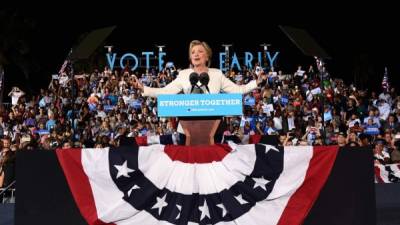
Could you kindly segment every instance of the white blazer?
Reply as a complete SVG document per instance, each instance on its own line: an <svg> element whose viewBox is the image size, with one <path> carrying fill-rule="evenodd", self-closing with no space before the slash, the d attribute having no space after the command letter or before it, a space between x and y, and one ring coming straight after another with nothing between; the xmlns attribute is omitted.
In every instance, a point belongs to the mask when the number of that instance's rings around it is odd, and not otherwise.
<svg viewBox="0 0 400 225"><path fill-rule="evenodd" d="M251 91L257 87L256 81L254 80L245 85L237 85L227 78L225 76L220 69L209 68L208 75L209 73L210 80L208 86L211 94L217 94L221 92L228 93L240 93L244 94ZM192 69L186 69L181 71L180 71L176 79L163 88L156 88L144 87L144 96L156 97L162 94L177 94L182 91L186 94L190 94L191 89L192 87L189 78L190 74L195 71ZM200 85L200 81L198 84Z"/></svg>

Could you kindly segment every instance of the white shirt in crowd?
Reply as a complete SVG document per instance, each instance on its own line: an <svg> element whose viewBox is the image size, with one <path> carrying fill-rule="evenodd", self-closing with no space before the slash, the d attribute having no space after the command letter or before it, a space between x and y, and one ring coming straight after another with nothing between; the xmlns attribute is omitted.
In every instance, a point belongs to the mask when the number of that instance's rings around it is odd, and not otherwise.
<svg viewBox="0 0 400 225"><path fill-rule="evenodd" d="M353 127L356 122L358 122L361 126L361 122L360 119L356 118L358 119L351 120L349 121L348 126L349 128Z"/></svg>
<svg viewBox="0 0 400 225"><path fill-rule="evenodd" d="M379 99L382 99L389 103L391 103L391 98L390 94L386 93L386 95L383 91L379 96Z"/></svg>
<svg viewBox="0 0 400 225"><path fill-rule="evenodd" d="M282 130L282 121L281 117L274 117L273 119L275 128L279 131L280 130Z"/></svg>
<svg viewBox="0 0 400 225"><path fill-rule="evenodd" d="M125 104L129 104L131 98L132 97L124 94L122 97L123 100Z"/></svg>
<svg viewBox="0 0 400 225"><path fill-rule="evenodd" d="M289 131L296 128L295 126L294 117L289 117L287 118L288 124L288 129Z"/></svg>
<svg viewBox="0 0 400 225"><path fill-rule="evenodd" d="M23 91L18 90L14 90L10 92L9 96L11 96L12 104L13 105L17 105L19 98L25 94Z"/></svg>
<svg viewBox="0 0 400 225"><path fill-rule="evenodd" d="M378 107L380 115L380 119L385 120L387 119L390 113L390 105L387 103L385 102L378 106Z"/></svg>
<svg viewBox="0 0 400 225"><path fill-rule="evenodd" d="M298 76L302 77L304 75L305 71L303 70L299 69L295 72L294 76Z"/></svg>
<svg viewBox="0 0 400 225"><path fill-rule="evenodd" d="M97 113L97 117L99 117L103 119L107 116L105 112L102 110L98 110Z"/></svg>
<svg viewBox="0 0 400 225"><path fill-rule="evenodd" d="M242 116L240 123L240 126L241 128L244 127L246 121L250 123L251 122L251 118L246 116Z"/></svg>
<svg viewBox="0 0 400 225"><path fill-rule="evenodd" d="M389 152L388 154L386 151L382 151L382 154L375 153L374 156L376 158L379 160L380 158L380 160L384 160L386 158L390 158Z"/></svg>
<svg viewBox="0 0 400 225"><path fill-rule="evenodd" d="M68 83L69 78L68 77L67 75L63 74L59 77L59 83L62 87L66 87Z"/></svg>
<svg viewBox="0 0 400 225"><path fill-rule="evenodd" d="M370 116L365 118L364 119L363 124L367 124L369 119L372 119L374 124L377 124L379 128L381 125L379 119L379 117Z"/></svg>

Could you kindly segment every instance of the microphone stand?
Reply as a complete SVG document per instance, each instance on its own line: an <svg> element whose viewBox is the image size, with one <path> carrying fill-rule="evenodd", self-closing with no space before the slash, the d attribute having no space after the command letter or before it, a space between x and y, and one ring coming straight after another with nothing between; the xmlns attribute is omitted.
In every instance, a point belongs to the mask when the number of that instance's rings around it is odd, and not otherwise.
<svg viewBox="0 0 400 225"><path fill-rule="evenodd" d="M209 75L206 73L201 73L199 76L200 83L205 87L208 93L210 93L209 87L208 86L209 81L210 81Z"/></svg>

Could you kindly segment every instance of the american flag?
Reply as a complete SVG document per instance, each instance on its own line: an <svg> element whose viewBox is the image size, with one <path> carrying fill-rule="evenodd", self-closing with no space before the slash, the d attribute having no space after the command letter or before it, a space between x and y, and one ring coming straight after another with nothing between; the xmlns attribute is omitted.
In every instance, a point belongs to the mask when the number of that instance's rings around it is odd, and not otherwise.
<svg viewBox="0 0 400 225"><path fill-rule="evenodd" d="M73 195L82 215L90 225L99 224L125 225L130 224L153 225L200 225L207 224L230 225L298 225L302 224L329 175L338 151L338 146L321 147L305 146L285 146L285 148L262 144L237 145L232 142L228 145L198 146L153 145L147 146L125 146L117 148L93 149L59 149L56 153Z"/></svg>
<svg viewBox="0 0 400 225"><path fill-rule="evenodd" d="M59 71L59 75L60 75L65 72L66 73L68 74L69 68L69 60L65 60Z"/></svg>
<svg viewBox="0 0 400 225"><path fill-rule="evenodd" d="M396 164L385 164L387 165L377 164L375 166L375 183L395 183L400 182L400 164L398 163L394 163Z"/></svg>
<svg viewBox="0 0 400 225"><path fill-rule="evenodd" d="M383 90L389 91L390 87L389 80L388 76L387 67L385 67L385 70L382 82L382 86Z"/></svg>

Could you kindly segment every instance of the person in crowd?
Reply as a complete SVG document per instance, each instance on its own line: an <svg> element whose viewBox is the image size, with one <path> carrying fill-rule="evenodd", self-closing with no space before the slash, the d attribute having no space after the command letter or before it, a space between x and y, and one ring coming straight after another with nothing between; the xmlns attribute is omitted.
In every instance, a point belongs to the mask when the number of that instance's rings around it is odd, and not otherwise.
<svg viewBox="0 0 400 225"><path fill-rule="evenodd" d="M385 148L386 141L383 139L377 139L375 142L374 153L374 157L376 165L377 164L384 164L382 165L389 164L391 161L390 156L386 149Z"/></svg>
<svg viewBox="0 0 400 225"><path fill-rule="evenodd" d="M26 94L24 93L26 92L24 92L20 89L17 87L13 87L9 94L7 95L11 97L12 103L13 106L18 104L19 98Z"/></svg>
<svg viewBox="0 0 400 225"><path fill-rule="evenodd" d="M372 146L371 145L371 136L363 133L362 132L359 136L359 146L366 147Z"/></svg>
<svg viewBox="0 0 400 225"><path fill-rule="evenodd" d="M17 147L16 145L11 143L11 139L7 137L2 139L2 146L0 154L0 187L6 187L10 185L15 179L16 170L15 166L16 160L16 153Z"/></svg>
<svg viewBox="0 0 400 225"><path fill-rule="evenodd" d="M400 125L395 115L394 114L390 114L386 122L384 123L383 128L384 131L388 131L394 133L396 133L400 131Z"/></svg>
<svg viewBox="0 0 400 225"><path fill-rule="evenodd" d="M372 118L369 118L368 121L368 123L364 125L364 133L372 136L376 136L380 134L379 125L375 123L374 123Z"/></svg>
<svg viewBox="0 0 400 225"><path fill-rule="evenodd" d="M390 154L390 157L393 163L400 163L400 132L399 132L395 135L394 140L394 148Z"/></svg>
<svg viewBox="0 0 400 225"><path fill-rule="evenodd" d="M342 147L346 146L347 142L346 134L343 132L339 132L337 135L337 145L341 147Z"/></svg>

